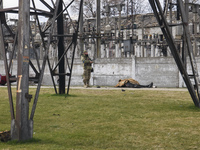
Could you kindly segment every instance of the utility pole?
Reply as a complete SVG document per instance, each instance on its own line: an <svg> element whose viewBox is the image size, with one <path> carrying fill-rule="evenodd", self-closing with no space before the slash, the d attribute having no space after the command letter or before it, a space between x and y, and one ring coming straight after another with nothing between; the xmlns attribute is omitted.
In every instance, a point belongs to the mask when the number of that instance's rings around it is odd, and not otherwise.
<svg viewBox="0 0 200 150"><path fill-rule="evenodd" d="M97 14L96 15L96 28L97 26L96 31L97 35L96 46L97 54L97 58L100 58L101 56L101 27L100 23L101 25L100 10L100 0L97 0L96 3Z"/></svg>
<svg viewBox="0 0 200 150"><path fill-rule="evenodd" d="M30 139L32 138L33 128L33 121L29 121L29 104L31 97L31 95L29 95L29 62L30 42L30 0L19 0L19 11L18 32L18 55L17 62L18 60L17 77L17 86L16 107L16 119L14 123L15 124L11 124L11 137L12 139L16 139L21 141Z"/></svg>
<svg viewBox="0 0 200 150"><path fill-rule="evenodd" d="M132 35L131 37L132 37L131 45L133 48L133 52L132 50L133 55L137 54L135 52L135 48L133 44L134 36L135 38L134 31L134 26L135 28L134 23L134 21L133 8L134 10L133 5L133 0L131 0L131 20L132 28L131 26L132 33L131 31Z"/></svg>
<svg viewBox="0 0 200 150"><path fill-rule="evenodd" d="M118 24L119 34L119 57L124 56L122 55L121 46L121 35L122 37L121 32L121 17L122 5L120 4L118 5L117 6L119 13L119 20Z"/></svg>
<svg viewBox="0 0 200 150"><path fill-rule="evenodd" d="M61 13L63 10L62 4L62 0L60 0L58 10L58 14L60 14L60 15L57 20L57 27L58 35L61 35L59 36L58 47L58 59L59 61L62 56L64 52L64 36L63 38L64 33L63 22L63 13ZM63 57L60 62L59 65L59 94L65 94L65 67L64 57Z"/></svg>
<svg viewBox="0 0 200 150"><path fill-rule="evenodd" d="M3 9L3 0L1 0L0 3L0 9ZM1 50L0 53L0 61L2 59L2 55L3 55Z"/></svg>
<svg viewBox="0 0 200 150"><path fill-rule="evenodd" d="M193 14L194 12L193 16L194 24L193 23L194 30L194 34L193 32L194 36L194 43L193 44L195 57L198 53L197 38L197 28L198 14L199 6L195 5L193 5Z"/></svg>
<svg viewBox="0 0 200 150"><path fill-rule="evenodd" d="M183 41L182 56L182 60L184 64L185 69L187 69L187 53L188 55L187 51L186 38L185 32L183 29ZM187 22L188 23L189 8L188 7L189 0L185 0L185 11L186 17L185 15ZM180 10L176 10L178 11ZM178 13L180 12L176 12Z"/></svg>
<svg viewBox="0 0 200 150"><path fill-rule="evenodd" d="M171 0L169 1L170 5L169 7L170 11L170 24L172 24L172 9L173 5L172 7L172 1ZM170 27L170 31L172 34L172 27ZM167 10L166 9L166 11L167 11Z"/></svg>
<svg viewBox="0 0 200 150"><path fill-rule="evenodd" d="M83 33L83 5L81 6L82 8L80 11L81 11L80 14L81 14L80 17L79 29L80 37L80 41L79 39L80 44L78 45L80 45L80 49L81 53L82 54L84 50L84 46Z"/></svg>

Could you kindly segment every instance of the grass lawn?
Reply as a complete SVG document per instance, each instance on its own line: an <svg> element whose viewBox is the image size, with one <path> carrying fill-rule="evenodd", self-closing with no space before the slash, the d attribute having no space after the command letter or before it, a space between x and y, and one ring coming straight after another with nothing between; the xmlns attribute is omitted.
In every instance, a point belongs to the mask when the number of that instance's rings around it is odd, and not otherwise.
<svg viewBox="0 0 200 150"><path fill-rule="evenodd" d="M120 90L100 90L72 89L69 96L65 98L65 95L55 95L53 89L41 89L41 90L34 118L34 132L33 139L25 142L11 141L5 143L0 141L0 149L5 150L19 149L20 150L49 150L54 149L73 150L102 150L106 149L111 150L166 150L174 149L179 150L200 149L200 109L194 106L193 102L188 92L184 91L133 90L127 90L123 92ZM10 113L7 92L7 88L1 88L0 103L0 131L10 130ZM30 89L30 93L36 90L34 89Z"/></svg>

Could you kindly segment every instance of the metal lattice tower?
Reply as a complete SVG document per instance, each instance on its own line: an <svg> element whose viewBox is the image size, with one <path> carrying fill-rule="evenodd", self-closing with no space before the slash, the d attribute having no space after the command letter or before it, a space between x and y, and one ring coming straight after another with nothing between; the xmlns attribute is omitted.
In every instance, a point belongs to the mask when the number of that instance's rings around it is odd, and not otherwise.
<svg viewBox="0 0 200 150"><path fill-rule="evenodd" d="M59 76L59 94L65 94L65 76L69 77L67 93L69 92L71 77L72 73L75 50L77 43L78 30L79 28L80 12L79 13L78 20L74 26L74 34L64 34L64 28L63 23L64 17L64 13L70 18L68 10L74 1L73 0L66 6L62 0L51 0L49 4L46 0L40 0L41 5L42 5L47 9L43 10L37 8L34 0L19 0L19 6L14 8L7 8L5 10L2 6L0 9L0 34L1 36L0 41L1 55L3 56L6 75L9 100L10 105L11 119L11 139L24 140L31 139L33 135L33 120L41 86L45 69L47 67L49 68L51 76L55 91L57 94L57 90L55 82L54 76ZM33 33L30 25L30 21L32 16L34 15L43 46L44 56L41 63L39 59L37 51L36 52L37 43L34 39ZM7 24L6 17L8 13L13 13L19 16L18 24L18 28L14 30ZM52 44L56 45L58 52L58 59L57 63L51 64L49 57L49 49ZM31 113L29 116L29 105L33 96L29 94L29 82L31 81L37 83L37 87L35 93L31 111ZM16 112L14 110L13 98L12 94L13 94L11 87L11 82L13 82L16 81L17 83ZM11 76L13 62L14 56L17 52L17 76ZM13 48L11 54L11 58L9 59L6 58L7 52L6 45L8 41L12 41ZM66 54L71 47L73 53L72 57L69 62ZM44 27L42 22L40 21L39 16L43 16L48 18L48 19ZM32 78L29 73L30 69L31 68L36 75ZM33 52L35 57L35 61L30 58L30 52ZM64 39L67 36L69 44L64 44ZM80 10L82 9L83 0L80 0ZM1 1L1 7L4 1ZM58 67L59 72L56 72ZM66 70L65 64L68 69ZM37 63L32 63L34 61Z"/></svg>
<svg viewBox="0 0 200 150"><path fill-rule="evenodd" d="M188 0L185 0L185 7L182 0L177 0L177 3L172 5L177 5L177 16L179 17L180 14L181 19L179 24L172 24L172 22L167 22L167 18L166 13L169 3L173 3L170 1L165 1L165 5L164 10L162 7L159 1L160 0L149 0L149 2L152 8L159 25L167 42L172 54L180 72L195 105L195 106L200 107L200 89L199 78L196 61L193 52L191 40L191 35L189 31L188 12ZM183 43L185 48L183 51L183 55L181 56L175 44L175 43L171 30L172 25L173 26L182 26L184 31L183 38ZM189 74L186 67L186 53L188 53L191 67L192 69L192 74ZM192 78L194 81L194 86L191 80Z"/></svg>

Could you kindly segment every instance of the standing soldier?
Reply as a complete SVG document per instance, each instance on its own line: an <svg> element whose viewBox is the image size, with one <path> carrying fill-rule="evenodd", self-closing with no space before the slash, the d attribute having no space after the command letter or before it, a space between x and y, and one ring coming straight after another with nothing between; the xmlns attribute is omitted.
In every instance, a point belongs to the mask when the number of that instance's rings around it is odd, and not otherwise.
<svg viewBox="0 0 200 150"><path fill-rule="evenodd" d="M93 66L91 66L93 62L92 61L89 57L88 54L89 53L85 50L81 56L81 59L83 63L83 70L84 68L83 79L84 87L89 87L89 83L92 67Z"/></svg>

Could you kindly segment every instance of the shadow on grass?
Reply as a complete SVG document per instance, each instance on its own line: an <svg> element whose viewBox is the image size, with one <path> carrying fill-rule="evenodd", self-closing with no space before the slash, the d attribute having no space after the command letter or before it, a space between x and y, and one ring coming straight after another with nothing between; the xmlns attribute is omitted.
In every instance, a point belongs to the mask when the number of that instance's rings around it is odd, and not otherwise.
<svg viewBox="0 0 200 150"><path fill-rule="evenodd" d="M193 110L195 112L200 112L200 108L195 106L196 105L190 105L186 107L188 110Z"/></svg>
<svg viewBox="0 0 200 150"><path fill-rule="evenodd" d="M28 147L32 146L33 150L35 148L33 147L38 147L38 145L45 145L43 144L48 145L54 144L59 145L61 144L51 139L47 139L49 140L45 139L46 140L36 138L31 138L33 139L23 141L13 140L7 141L9 142L5 142L4 141L5 145L14 146L15 148L23 146L24 147Z"/></svg>
<svg viewBox="0 0 200 150"><path fill-rule="evenodd" d="M53 94L50 96L61 97L79 97L77 95L67 94L69 95L65 94Z"/></svg>
<svg viewBox="0 0 200 150"><path fill-rule="evenodd" d="M33 139L23 141L13 140L11 140L7 142L4 143L7 143L9 145L16 145L27 144L31 144L38 143L42 141L41 139L31 138Z"/></svg>
<svg viewBox="0 0 200 150"><path fill-rule="evenodd" d="M182 105L175 105L170 107L170 110L183 111L192 112L190 111L195 112L200 112L200 108L196 107L197 106L190 104L192 105L188 105L184 104Z"/></svg>

